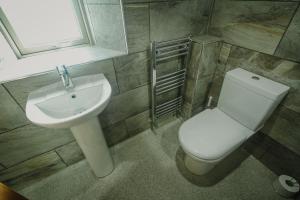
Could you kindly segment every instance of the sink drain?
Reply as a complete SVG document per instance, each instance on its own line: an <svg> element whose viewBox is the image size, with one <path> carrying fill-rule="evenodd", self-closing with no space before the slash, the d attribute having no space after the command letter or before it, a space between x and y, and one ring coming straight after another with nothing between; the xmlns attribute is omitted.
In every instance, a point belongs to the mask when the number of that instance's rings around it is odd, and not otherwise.
<svg viewBox="0 0 300 200"><path fill-rule="evenodd" d="M72 93L71 98L75 99L73 98L76 98L76 96L77 95L73 94Z"/></svg>

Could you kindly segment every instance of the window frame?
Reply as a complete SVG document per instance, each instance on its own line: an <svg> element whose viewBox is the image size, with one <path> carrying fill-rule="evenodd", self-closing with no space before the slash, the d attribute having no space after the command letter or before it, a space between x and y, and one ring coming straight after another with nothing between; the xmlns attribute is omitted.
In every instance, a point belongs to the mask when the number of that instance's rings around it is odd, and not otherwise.
<svg viewBox="0 0 300 200"><path fill-rule="evenodd" d="M91 29L89 25L88 17L86 11L83 0L72 0L73 4L76 14L79 26L82 33L83 38L79 40L66 41L62 42L58 42L57 44L40 46L41 47L28 48L24 47L21 42L13 28L10 24L0 5L0 31L8 42L18 59L48 52L56 51L68 48L72 48L77 47L93 45L94 41L91 33Z"/></svg>

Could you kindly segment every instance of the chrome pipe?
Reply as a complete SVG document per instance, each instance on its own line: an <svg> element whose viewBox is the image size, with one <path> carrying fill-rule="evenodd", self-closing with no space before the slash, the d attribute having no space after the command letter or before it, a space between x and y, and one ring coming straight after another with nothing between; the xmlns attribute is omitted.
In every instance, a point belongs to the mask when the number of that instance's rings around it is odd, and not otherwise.
<svg viewBox="0 0 300 200"><path fill-rule="evenodd" d="M158 77L157 78L158 83L160 81L162 81L162 79L165 79L169 77L174 76L178 74L185 74L186 70L187 69L182 69L175 72L171 73L169 73L169 74Z"/></svg>
<svg viewBox="0 0 300 200"><path fill-rule="evenodd" d="M184 43L175 44L168 46L158 47L156 53L170 49L176 48L177 47L184 46L189 47L190 42L186 42Z"/></svg>
<svg viewBox="0 0 300 200"><path fill-rule="evenodd" d="M182 84L176 86L162 91L158 91L156 95L157 95L157 96L172 90L180 87L183 86L183 82Z"/></svg>
<svg viewBox="0 0 300 200"><path fill-rule="evenodd" d="M166 102L158 105L156 108L159 108L169 104L169 103L173 103L177 101L182 101L182 96L180 96L176 98Z"/></svg>
<svg viewBox="0 0 300 200"><path fill-rule="evenodd" d="M171 58L183 56L188 54L188 52L183 52L185 53L181 53L169 56L160 58L157 58L156 62L157 61L158 62L166 60Z"/></svg>
<svg viewBox="0 0 300 200"><path fill-rule="evenodd" d="M159 42L157 43L157 47L159 47L170 44L175 43L184 42L182 41L186 42L190 41L190 38L188 37L184 37L182 38L170 40Z"/></svg>
<svg viewBox="0 0 300 200"><path fill-rule="evenodd" d="M157 112L156 111L156 115L160 115L167 112L171 110L175 110L173 109L177 110L181 108L179 107L182 105L175 105L169 108L167 108L161 111Z"/></svg>
<svg viewBox="0 0 300 200"><path fill-rule="evenodd" d="M159 57L162 57L166 55L170 55L171 53L171 55L175 53L184 53L188 51L188 48L184 47L185 48L177 49L173 50L164 52L160 52L156 55Z"/></svg>
<svg viewBox="0 0 300 200"><path fill-rule="evenodd" d="M156 89L159 93L161 91L169 88L175 86L184 82L184 80L180 80L182 81L178 81L168 85L164 86L156 86Z"/></svg>
<svg viewBox="0 0 300 200"><path fill-rule="evenodd" d="M177 104L172 104L167 107L165 107L159 110L156 110L156 114L160 114L160 113L165 111L174 107L180 107L181 105L181 103L175 103Z"/></svg>
<svg viewBox="0 0 300 200"><path fill-rule="evenodd" d="M175 113L178 111L178 108L174 108L172 109L171 109L165 112L158 115L157 114L157 118L159 118L168 114Z"/></svg>
<svg viewBox="0 0 300 200"><path fill-rule="evenodd" d="M171 80L185 79L185 74L178 74L180 75L175 75L175 76L164 79L157 82L157 85L160 85L165 83L168 82L173 81Z"/></svg>
<svg viewBox="0 0 300 200"><path fill-rule="evenodd" d="M177 82L181 82L185 80L185 77L181 77L176 79L175 79L167 81L168 82L164 82L156 85L156 88L159 89L159 88L173 84L175 84Z"/></svg>

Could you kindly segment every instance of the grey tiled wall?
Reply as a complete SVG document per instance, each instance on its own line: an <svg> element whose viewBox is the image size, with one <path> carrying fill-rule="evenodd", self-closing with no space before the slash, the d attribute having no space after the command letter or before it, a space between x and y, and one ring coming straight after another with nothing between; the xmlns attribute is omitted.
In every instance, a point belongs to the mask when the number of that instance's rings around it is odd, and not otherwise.
<svg viewBox="0 0 300 200"><path fill-rule="evenodd" d="M187 72L187 79L185 91L185 99L183 108L184 118L188 118L204 109L207 97L207 93L211 84L215 71L217 67L221 44L222 44L221 39L213 36L204 35L197 37L193 37L192 50L190 62Z"/></svg>
<svg viewBox="0 0 300 200"><path fill-rule="evenodd" d="M70 68L70 73L73 77L98 73L104 73L113 88L113 96L110 103L103 113L99 116L108 144L113 145L149 128L149 45L152 40L170 39L192 33L197 34L203 33L207 29L209 0L183 0L177 1L157 0L124 0L124 11L129 51L130 55ZM20 188L39 180L78 161L83 159L82 153L71 133L68 129L47 129L33 125L27 120L24 111L29 92L60 80L55 71L47 74L10 82L0 85L0 175L0 180L15 188ZM115 43L112 41L106 44L105 35L119 31L96 19L101 18L109 10L103 8L114 9L119 4L119 0L88 0L88 7L93 17L92 22L97 33L96 42L116 48L120 41ZM114 16L107 16L113 20Z"/></svg>
<svg viewBox="0 0 300 200"><path fill-rule="evenodd" d="M299 1L288 0L284 1L271 0L266 1L220 0L215 0L215 4L209 33L215 35L222 37L226 42L261 52L296 61L300 61L298 53L300 49L300 42L299 38L300 34L300 14Z"/></svg>

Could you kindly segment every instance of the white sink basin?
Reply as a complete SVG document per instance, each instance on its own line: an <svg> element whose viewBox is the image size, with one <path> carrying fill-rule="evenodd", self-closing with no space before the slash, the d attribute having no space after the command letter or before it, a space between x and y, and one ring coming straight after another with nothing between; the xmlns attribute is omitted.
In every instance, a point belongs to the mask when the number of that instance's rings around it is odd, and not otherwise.
<svg viewBox="0 0 300 200"><path fill-rule="evenodd" d="M94 117L101 113L107 105L111 96L111 86L103 74L95 74L97 75L84 76L72 79L75 86L73 89L67 90L64 87L61 82L58 82L39 89L33 92L29 95L26 107L26 114L29 120L38 125L49 128L70 128L73 126L85 121L90 118Z"/></svg>
<svg viewBox="0 0 300 200"><path fill-rule="evenodd" d="M98 74L94 75L84 76L72 79L74 87L66 90L61 81L41 88L29 94L26 106L26 115L30 121L38 125L49 128L70 128L77 142L81 148L96 176L101 177L105 176L112 172L113 168L113 162L108 148L97 116L102 112L109 102L112 90L110 84L103 74Z"/></svg>

